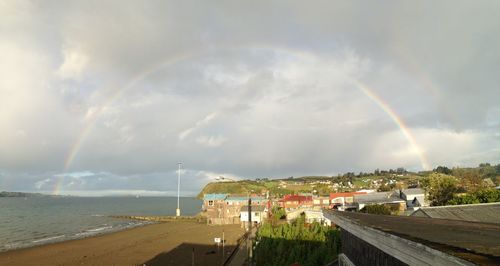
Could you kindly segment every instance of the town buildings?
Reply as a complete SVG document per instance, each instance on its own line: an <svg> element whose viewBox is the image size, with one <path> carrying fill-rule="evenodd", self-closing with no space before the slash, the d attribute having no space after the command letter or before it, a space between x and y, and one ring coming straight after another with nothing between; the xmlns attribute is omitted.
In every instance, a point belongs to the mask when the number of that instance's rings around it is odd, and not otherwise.
<svg viewBox="0 0 500 266"><path fill-rule="evenodd" d="M329 200L330 198L330 208L333 209L337 209L342 211L350 209L354 209L358 208L354 205L354 195L366 194L366 192L339 192L337 193L330 193Z"/></svg>
<svg viewBox="0 0 500 266"><path fill-rule="evenodd" d="M246 196L223 194L205 194L203 200L202 214L207 217L207 224L240 224L241 218L241 208L244 206L248 206L249 201L251 202L251 206L260 206L264 208L267 213L268 201L264 197L252 195L253 196Z"/></svg>
<svg viewBox="0 0 500 266"><path fill-rule="evenodd" d="M393 211L402 212L406 210L406 201L400 198L398 193L394 191L390 191L388 192L377 192L366 194L355 194L353 198L354 205L356 206L356 210L358 211L362 210L365 206L370 205L384 205L389 207Z"/></svg>
<svg viewBox="0 0 500 266"><path fill-rule="evenodd" d="M285 195L282 200L281 198L279 201L281 207L286 209L287 210L294 210L300 208L309 208L313 206L313 201L312 196L294 195Z"/></svg>
<svg viewBox="0 0 500 266"><path fill-rule="evenodd" d="M251 214L252 221L259 223L264 221L273 208L278 207L285 209L289 221L298 218L301 214L309 211L310 217L306 217L307 221L314 221L325 220L321 215L316 215L315 211L319 211L323 209L333 209L341 211L361 211L365 206L372 205L384 205L389 207L393 213L405 214L408 215L411 211L427 206L424 190L417 188L412 188L395 191L383 192L362 191L330 193L330 196L313 196L310 194L290 195L286 195L281 198L272 198L254 195L206 194L203 199L203 215L206 216L209 224L240 224L248 222L248 213L243 211L248 209L249 199L254 212L256 213ZM408 209L408 212L403 212Z"/></svg>
<svg viewBox="0 0 500 266"><path fill-rule="evenodd" d="M416 210L420 207L424 206L428 206L428 202L425 198L425 192L423 189L419 188L411 188L409 189L404 189L400 190L400 198L405 200L406 201L406 205L409 210Z"/></svg>

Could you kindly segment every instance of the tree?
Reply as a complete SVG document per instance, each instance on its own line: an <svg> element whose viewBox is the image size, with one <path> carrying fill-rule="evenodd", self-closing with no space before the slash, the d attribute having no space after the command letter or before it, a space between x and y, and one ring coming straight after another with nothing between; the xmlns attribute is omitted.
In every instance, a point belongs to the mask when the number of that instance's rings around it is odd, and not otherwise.
<svg viewBox="0 0 500 266"><path fill-rule="evenodd" d="M435 172L449 175L452 174L452 170L445 166L438 166L437 168L433 170Z"/></svg>
<svg viewBox="0 0 500 266"><path fill-rule="evenodd" d="M400 167L396 169L397 174L403 174L407 172L405 168L401 167Z"/></svg>
<svg viewBox="0 0 500 266"><path fill-rule="evenodd" d="M455 196L449 201L448 200L447 204L454 205L468 204L485 203L500 202L500 190L492 189L484 189L486 190L482 190L471 193L465 195Z"/></svg>
<svg viewBox="0 0 500 266"><path fill-rule="evenodd" d="M480 170L476 169L462 169L458 170L458 169L454 171L455 176L460 180L460 185L464 192L474 192L485 189L487 185L486 184L483 180L483 178L481 175Z"/></svg>
<svg viewBox="0 0 500 266"><path fill-rule="evenodd" d="M432 206L440 206L445 205L448 201L452 199L455 193L459 191L457 179L455 177L443 174L434 173L429 176L423 180L423 186L426 191L430 202Z"/></svg>

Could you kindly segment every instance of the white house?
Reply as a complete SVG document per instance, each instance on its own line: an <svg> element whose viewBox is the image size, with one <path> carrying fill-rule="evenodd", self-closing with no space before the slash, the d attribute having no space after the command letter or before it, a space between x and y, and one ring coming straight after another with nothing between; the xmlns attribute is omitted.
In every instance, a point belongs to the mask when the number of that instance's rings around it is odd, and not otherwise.
<svg viewBox="0 0 500 266"><path fill-rule="evenodd" d="M425 198L425 192L423 189L419 188L412 188L410 189L406 189L400 190L400 198L405 200L406 202L407 208L410 209L416 210L420 207L424 206L428 206L428 204Z"/></svg>
<svg viewBox="0 0 500 266"><path fill-rule="evenodd" d="M253 224L260 224L265 218L265 214L266 214L264 206L251 206L250 213L251 211L251 220ZM240 220L242 224L247 224L249 220L249 210L248 206L242 206L240 210Z"/></svg>

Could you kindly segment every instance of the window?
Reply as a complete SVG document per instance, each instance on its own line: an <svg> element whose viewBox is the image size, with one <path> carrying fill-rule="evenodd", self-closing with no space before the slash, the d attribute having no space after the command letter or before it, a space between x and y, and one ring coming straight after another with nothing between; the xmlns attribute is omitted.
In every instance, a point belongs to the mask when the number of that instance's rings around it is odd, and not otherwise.
<svg viewBox="0 0 500 266"><path fill-rule="evenodd" d="M208 203L209 206L213 206L214 204L213 200L209 200Z"/></svg>
<svg viewBox="0 0 500 266"><path fill-rule="evenodd" d="M254 213L254 216L258 217L260 213L259 212L255 212L257 213Z"/></svg>

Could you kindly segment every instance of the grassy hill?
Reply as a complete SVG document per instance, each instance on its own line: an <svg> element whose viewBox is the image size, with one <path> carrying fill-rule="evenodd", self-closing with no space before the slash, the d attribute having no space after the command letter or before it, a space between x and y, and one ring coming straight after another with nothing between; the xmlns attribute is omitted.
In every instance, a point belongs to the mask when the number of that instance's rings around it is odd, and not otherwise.
<svg viewBox="0 0 500 266"><path fill-rule="evenodd" d="M202 199L204 194L217 193L238 194L245 195L249 193L252 194L264 194L269 190L270 195L281 196L288 194L304 192L310 193L315 188L307 182L317 181L327 179L331 180L331 177L298 177L300 178L274 179L266 179L248 180L225 182L218 182L208 183L196 197Z"/></svg>
<svg viewBox="0 0 500 266"><path fill-rule="evenodd" d="M281 179L269 179L265 178L261 179L224 182L216 182L207 184L197 196L202 199L204 194L215 193L240 194L245 195L249 193L254 194L263 194L267 191L273 196L281 197L286 194L297 194L302 192L313 193L320 195L327 195L331 192L338 191L355 191L361 189L375 189L381 191L387 191L399 188L414 187L419 186L424 179L432 173L441 173L454 176L463 183L475 179L479 180L490 179L489 182L496 186L500 184L500 164L494 165L487 163L483 163L476 167L458 168L460 167L450 168L439 166L432 171L408 172L402 168L385 170L376 170L371 173L361 173L357 174L350 172L341 175L333 176L314 176L292 177Z"/></svg>

